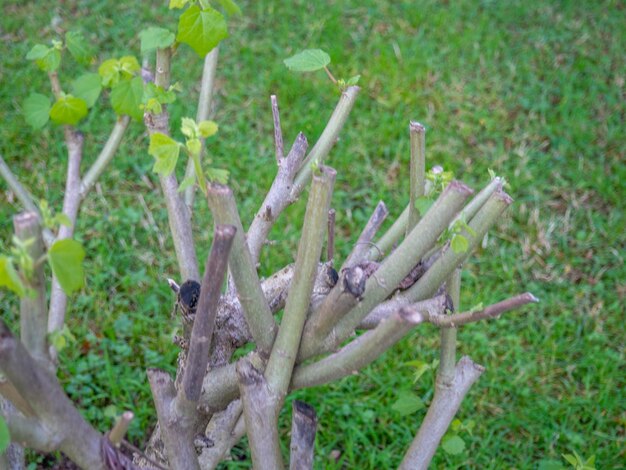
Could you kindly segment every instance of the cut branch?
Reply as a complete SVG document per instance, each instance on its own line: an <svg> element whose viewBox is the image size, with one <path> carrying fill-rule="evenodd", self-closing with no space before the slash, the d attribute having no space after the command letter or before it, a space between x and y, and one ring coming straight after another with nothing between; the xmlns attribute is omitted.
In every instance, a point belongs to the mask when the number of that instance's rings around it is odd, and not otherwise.
<svg viewBox="0 0 626 470"><path fill-rule="evenodd" d="M468 241L467 251L456 253L449 246L418 281L409 289L403 292L403 296L412 302L428 298L436 292L447 277L461 264L466 260L490 228L498 219L503 211L512 203L512 198L502 191L495 191L468 224L473 231L473 235L466 231L462 234Z"/></svg>
<svg viewBox="0 0 626 470"><path fill-rule="evenodd" d="M415 304L410 312L401 309L382 321L376 328L361 335L335 353L328 356L314 363L297 367L294 372L291 387L293 389L297 389L325 384L352 374L374 361L406 335L413 328L424 321L426 317L443 313L447 304L446 296L439 296L432 299ZM422 313L419 315L412 315L413 311Z"/></svg>
<svg viewBox="0 0 626 470"><path fill-rule="evenodd" d="M407 235L412 230L419 220L420 216L419 212L416 207L416 202L418 198L424 196L425 192L425 136L426 128L421 124L417 122L411 121L409 126L410 134L410 195L408 220L406 230Z"/></svg>
<svg viewBox="0 0 626 470"><path fill-rule="evenodd" d="M342 94L340 100L320 137L311 151L302 164L292 187L290 199L294 200L298 198L300 194L307 185L312 175L311 164L314 163L321 165L336 142L339 134L345 123L353 106L360 89L358 86L349 86Z"/></svg>
<svg viewBox="0 0 626 470"><path fill-rule="evenodd" d="M279 441L277 419L277 403L282 402L281 397L272 391L261 371L256 370L248 361L244 360L239 362L237 370L238 373L246 427L254 468L258 470L278 470L284 468Z"/></svg>
<svg viewBox="0 0 626 470"><path fill-rule="evenodd" d="M450 386L446 386L437 383L434 397L422 424L399 468L401 470L418 470L427 469L438 446L449 425L460 406L462 401L475 381L479 378L484 370L482 366L475 364L469 357L464 356L456 366L454 376Z"/></svg>
<svg viewBox="0 0 626 470"><path fill-rule="evenodd" d="M372 276L368 279L363 299L339 321L327 338L316 338L302 343L299 356L301 360L312 356L324 350L332 350L350 335L369 312L388 297L422 257L435 243L439 236L460 209L472 190L464 184L453 180L442 193L435 203L403 242L384 262Z"/></svg>
<svg viewBox="0 0 626 470"><path fill-rule="evenodd" d="M332 168L321 166L319 175L314 175L308 202L297 255L294 278L291 285L281 325L269 359L265 374L266 379L273 392L283 400L289 385L308 311L326 230L326 223L336 172Z"/></svg>
<svg viewBox="0 0 626 470"><path fill-rule="evenodd" d="M33 212L37 214L41 217L40 211L38 207L34 202L33 196L22 185L10 169L1 155L0 156L0 173L7 183L9 187L15 194L22 205L27 212ZM44 228L42 232L43 238L46 246L50 246L54 240L55 236L49 229Z"/></svg>
<svg viewBox="0 0 626 470"><path fill-rule="evenodd" d="M130 424L134 417L134 414L130 411L125 411L116 422L116 423L108 435L109 439L114 446L119 446L123 439L128 429Z"/></svg>
<svg viewBox="0 0 626 470"><path fill-rule="evenodd" d="M488 306L481 310L471 311L450 315L431 315L423 320L440 327L456 327L475 322L487 319L496 319L504 313L530 303L535 303L540 301L531 293L527 292ZM417 314L412 307L406 306L407 314Z"/></svg>
<svg viewBox="0 0 626 470"><path fill-rule="evenodd" d="M240 219L231 189L223 185L213 183L208 186L208 203L216 224L231 224L237 229L233 242L233 249L229 258L229 268L237 290L237 295L242 306L245 319L259 350L267 353L271 350L276 332L276 325L268 303L263 293L256 269L246 243Z"/></svg>
<svg viewBox="0 0 626 470"><path fill-rule="evenodd" d="M407 225L409 213L409 206L407 205L399 217L396 219L392 225L385 233L369 250L367 256L369 260L378 261L394 248L399 242L405 234L405 230Z"/></svg>
<svg viewBox="0 0 626 470"><path fill-rule="evenodd" d="M197 402L200 396L201 389L209 358L210 345L215 323L216 312L223 280L233 239L236 231L235 227L231 225L217 225L215 231L211 251L207 259L204 276L202 281L199 300L192 329L189 348L183 381L183 388L186 400Z"/></svg>
<svg viewBox="0 0 626 470"><path fill-rule="evenodd" d="M247 234L247 241L254 265L258 262L261 249L266 240L271 228L282 211L293 201L290 197L293 181L304 157L308 144L304 134L299 133L286 158L281 159L278 163L278 171L272 185L252 222Z"/></svg>
<svg viewBox="0 0 626 470"><path fill-rule="evenodd" d="M50 358L48 354L47 332L48 324L48 313L46 303L46 289L43 265L35 264L33 273L28 282L33 291L34 295L25 295L20 298L20 333L22 342L31 355L44 367L51 368ZM16 237L23 241L33 240L27 249L30 257L33 261L40 259L44 254L44 249L39 218L35 212L27 212L16 215L13 220Z"/></svg>
<svg viewBox="0 0 626 470"><path fill-rule="evenodd" d="M378 230L388 215L388 210L383 201L379 201L375 209L359 237L352 251L348 257L344 262L342 268L351 267L367 259L367 254L369 251L373 240Z"/></svg>
<svg viewBox="0 0 626 470"><path fill-rule="evenodd" d="M163 442L166 450L169 463L173 470L200 470L192 437L194 418L189 416L189 411L193 410L192 405L182 410L176 405L176 391L173 381L166 372L156 369L149 369L147 373L159 421Z"/></svg>
<svg viewBox="0 0 626 470"><path fill-rule="evenodd" d="M317 418L315 410L313 407L301 401L294 400L292 407L292 422L291 433L290 456L290 470L311 470L313 466L314 449L317 426Z"/></svg>

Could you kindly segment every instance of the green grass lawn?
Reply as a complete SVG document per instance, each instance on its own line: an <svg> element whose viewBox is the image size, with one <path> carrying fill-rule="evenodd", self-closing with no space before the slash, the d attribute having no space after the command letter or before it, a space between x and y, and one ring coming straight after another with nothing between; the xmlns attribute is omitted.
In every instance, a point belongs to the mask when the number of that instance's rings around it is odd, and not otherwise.
<svg viewBox="0 0 626 470"><path fill-rule="evenodd" d="M414 119L426 124L428 166L440 164L477 189L488 181L488 167L507 177L515 203L488 239L488 244L467 263L463 275L462 305L487 304L530 289L542 301L496 321L468 326L459 331L459 351L488 368L460 408L457 418L476 422L472 434L461 434L467 446L459 456L437 452L432 468L540 468L542 460L563 461L561 454L575 451L587 458L595 454L597 468L621 468L625 462L624 281L626 169L625 154L626 9L622 2L428 1L353 0L341 2L242 2L243 16L230 22L231 35L220 51L215 116L221 130L209 149L216 166L228 167L245 226L249 223L275 173L270 94L278 94L286 146L302 130L312 143L319 135L339 95L323 73L300 75L287 71L281 60L304 48L323 48L332 56L332 73L345 78L361 73L361 95L329 161L338 171L333 204L337 212L339 254L345 256L378 201L382 198L396 217L408 202L408 121ZM63 352L60 377L89 420L105 431L116 413L129 408L137 414L129 435L137 445L155 421L144 369L155 366L174 371L176 351L169 342L176 323L169 318L173 299L164 279L177 273L173 253L165 211L142 126L134 123L113 164L83 205L76 236L86 245L87 287L70 301L69 326L78 340ZM54 126L33 133L20 115L21 102L32 91L48 93L47 77L23 57L34 44L56 38L56 29L80 27L99 49L101 59L139 52L138 29L151 25L174 28L177 16L158 3L72 0L50 4L4 0L0 29L0 153L37 198L46 198L57 211L61 207L66 157L60 130ZM422 326L364 372L333 385L295 393L316 408L319 418L315 468L393 468L399 463L425 412L402 417L391 407L403 390L415 390L426 402L432 397L433 371L413 383L414 369L404 363L417 359L430 363L438 354L438 331ZM266 276L294 259L304 206L303 200L282 215L271 236L282 243L263 251L261 273ZM170 110L175 124L182 116L194 115L200 59L181 47L173 75L185 88ZM87 134L84 167L95 158L115 118L103 99L80 128ZM4 182L0 180L0 252L10 246L13 215L22 209ZM210 217L205 203L196 201L198 255L203 260L209 248ZM17 300L3 290L0 299L3 317L15 322ZM250 461L231 462L227 468L248 468ZM64 66L62 81L77 71Z"/></svg>

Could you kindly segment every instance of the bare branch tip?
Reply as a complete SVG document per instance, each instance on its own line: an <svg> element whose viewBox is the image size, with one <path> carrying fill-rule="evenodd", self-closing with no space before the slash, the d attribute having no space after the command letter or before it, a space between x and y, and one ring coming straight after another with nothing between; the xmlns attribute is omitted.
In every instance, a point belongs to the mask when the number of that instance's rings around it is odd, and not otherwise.
<svg viewBox="0 0 626 470"><path fill-rule="evenodd" d="M422 124L416 121L410 121L410 123L409 127L411 132L421 133L425 133L426 131L426 127Z"/></svg>

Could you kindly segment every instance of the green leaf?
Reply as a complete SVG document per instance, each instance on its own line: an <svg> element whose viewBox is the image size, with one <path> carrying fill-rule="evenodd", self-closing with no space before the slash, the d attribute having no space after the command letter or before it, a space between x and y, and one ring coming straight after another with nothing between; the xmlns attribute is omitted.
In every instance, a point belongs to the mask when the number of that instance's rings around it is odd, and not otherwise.
<svg viewBox="0 0 626 470"><path fill-rule="evenodd" d="M70 342L76 341L76 339L69 329L65 323L62 329L56 330L49 334L49 341L55 349L59 352L63 350Z"/></svg>
<svg viewBox="0 0 626 470"><path fill-rule="evenodd" d="M136 77L129 81L124 80L119 82L112 88L110 97L112 106L115 111L118 115L126 114L139 122L143 117L143 111L140 105L142 104L144 89L143 82L141 77Z"/></svg>
<svg viewBox="0 0 626 470"><path fill-rule="evenodd" d="M109 59L103 62L98 69L98 73L102 78L102 84L106 87L111 87L118 83L121 80L131 80L141 68L137 60L134 56L125 56L119 59Z"/></svg>
<svg viewBox="0 0 626 470"><path fill-rule="evenodd" d="M40 129L48 122L51 106L49 97L38 93L33 93L23 102L23 111L26 122L34 129Z"/></svg>
<svg viewBox="0 0 626 470"><path fill-rule="evenodd" d="M86 73L74 80L71 85L73 95L84 100L89 108L93 107L99 96L102 89L102 80L99 74L93 73Z"/></svg>
<svg viewBox="0 0 626 470"><path fill-rule="evenodd" d="M36 60L43 59L48 53L52 49L42 44L37 44L27 53L26 58L28 60Z"/></svg>
<svg viewBox="0 0 626 470"><path fill-rule="evenodd" d="M5 421L4 416L0 415L0 456L4 453L8 447L10 443L10 435L8 427Z"/></svg>
<svg viewBox="0 0 626 470"><path fill-rule="evenodd" d="M153 167L153 172L166 176L170 174L174 171L180 152L180 144L169 136L161 133L155 133L150 136L150 142L148 151L156 160L156 161Z"/></svg>
<svg viewBox="0 0 626 470"><path fill-rule="evenodd" d="M94 56L94 51L81 32L73 31L68 31L65 36L65 43L70 53L76 61L82 64L90 64Z"/></svg>
<svg viewBox="0 0 626 470"><path fill-rule="evenodd" d="M196 178L195 174L193 175L183 179L179 186L178 191L178 192L182 192L183 191L189 187L195 184L196 180Z"/></svg>
<svg viewBox="0 0 626 470"><path fill-rule="evenodd" d="M455 234L451 240L451 247L455 254L463 253L467 251L469 247L469 243L466 237L459 234Z"/></svg>
<svg viewBox="0 0 626 470"><path fill-rule="evenodd" d="M421 409L425 406L421 398L416 395L412 392L408 391L399 391L399 397L396 401L392 406L392 409L398 412L402 416L410 415L417 411Z"/></svg>
<svg viewBox="0 0 626 470"><path fill-rule="evenodd" d="M139 32L139 36L141 41L141 53L144 54L147 52L160 48L162 49L171 46L175 40L175 34L166 29L157 27L149 27Z"/></svg>
<svg viewBox="0 0 626 470"><path fill-rule="evenodd" d="M307 72L319 70L324 68L331 62L330 57L327 53L320 49L307 49L291 57L284 60L284 63L288 69L297 72Z"/></svg>
<svg viewBox="0 0 626 470"><path fill-rule="evenodd" d="M177 39L179 42L187 44L202 58L228 36L226 21L221 13L211 8L201 10L197 5L193 5L186 10L181 16L179 21Z"/></svg>
<svg viewBox="0 0 626 470"><path fill-rule="evenodd" d="M217 182L224 185L228 183L229 177L229 171L227 170L216 168L208 168L205 173L210 182Z"/></svg>
<svg viewBox="0 0 626 470"><path fill-rule="evenodd" d="M82 288L84 284L84 274L82 264L85 255L85 251L80 243L72 239L62 239L54 242L48 251L48 261L63 291L68 295Z"/></svg>
<svg viewBox="0 0 626 470"><path fill-rule="evenodd" d="M98 73L102 78L102 84L106 87L110 87L116 84L119 80L120 73L119 75L118 59L108 59L101 64L98 69Z"/></svg>
<svg viewBox="0 0 626 470"><path fill-rule="evenodd" d="M59 50L54 47L51 48L41 44L37 44L27 53L26 58L28 60L34 60L41 70L48 71L54 71L58 69L61 61L61 55Z"/></svg>
<svg viewBox="0 0 626 470"><path fill-rule="evenodd" d="M423 196L422 197L418 197L415 202L415 206L416 208L419 212L421 217L423 217L430 208L434 202L434 200L430 198Z"/></svg>
<svg viewBox="0 0 626 470"><path fill-rule="evenodd" d="M347 80L346 85L348 86L352 86L357 85L361 77L361 75L355 75Z"/></svg>
<svg viewBox="0 0 626 470"><path fill-rule="evenodd" d="M52 121L58 124L76 125L77 123L87 115L88 111L87 103L84 99L75 97L71 95L66 95L60 98L55 102L50 111L50 117Z"/></svg>
<svg viewBox="0 0 626 470"><path fill-rule="evenodd" d="M162 111L161 105L173 103L176 99L176 95L174 91L171 87L167 91L151 82L148 82L144 88L143 102L146 106L146 109L156 114L160 114Z"/></svg>
<svg viewBox="0 0 626 470"><path fill-rule="evenodd" d="M14 292L20 297L25 296L26 290L13 264L12 259L5 256L0 256L0 286L4 286Z"/></svg>
<svg viewBox="0 0 626 470"><path fill-rule="evenodd" d="M463 452L465 448L465 443L463 439L456 435L450 435L444 437L442 441L442 447L445 452L452 455L457 455Z"/></svg>
<svg viewBox="0 0 626 470"><path fill-rule="evenodd" d="M210 137L218 132L218 125L214 121L210 121L201 121L198 125L200 135L204 138Z"/></svg>
<svg viewBox="0 0 626 470"><path fill-rule="evenodd" d="M54 225L62 225L67 227L71 227L72 223L70 219L66 214L61 212L57 214L53 217L52 221Z"/></svg>
<svg viewBox="0 0 626 470"><path fill-rule="evenodd" d="M186 137L191 138L195 138L199 132L198 127L194 119L186 117L181 118L181 131Z"/></svg>
<svg viewBox="0 0 626 470"><path fill-rule="evenodd" d="M222 7L226 11L228 15L236 15L241 14L241 10L237 4L232 0L218 0L218 1Z"/></svg>
<svg viewBox="0 0 626 470"><path fill-rule="evenodd" d="M562 457L569 463L574 467L577 467L578 465L578 461L576 457L574 455L570 454L562 454Z"/></svg>
<svg viewBox="0 0 626 470"><path fill-rule="evenodd" d="M169 9L180 9L184 8L187 3L191 0L170 0L169 7Z"/></svg>

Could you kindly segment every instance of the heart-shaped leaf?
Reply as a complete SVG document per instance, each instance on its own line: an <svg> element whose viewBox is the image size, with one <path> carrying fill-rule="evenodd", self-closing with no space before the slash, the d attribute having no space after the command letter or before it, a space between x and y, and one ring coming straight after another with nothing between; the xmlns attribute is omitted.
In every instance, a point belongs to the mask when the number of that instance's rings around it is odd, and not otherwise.
<svg viewBox="0 0 626 470"><path fill-rule="evenodd" d="M412 392L408 391L401 391L396 402L392 405L392 409L398 412L401 416L405 416L413 413L421 409L425 406L421 398Z"/></svg>
<svg viewBox="0 0 626 470"><path fill-rule="evenodd" d="M83 287L84 283L84 274L82 264L85 255L85 251L80 243L71 239L62 239L54 242L48 251L48 261L56 278L64 292L69 295Z"/></svg>
<svg viewBox="0 0 626 470"><path fill-rule="evenodd" d="M75 125L87 115L88 109L86 101L83 99L75 97L71 95L66 95L60 98L55 102L50 111L50 117L52 121L58 124Z"/></svg>
<svg viewBox="0 0 626 470"><path fill-rule="evenodd" d="M186 10L181 16L179 21L177 39L179 42L187 44L202 58L228 36L226 21L221 13L211 8L201 10L197 5L193 5Z"/></svg>
<svg viewBox="0 0 626 470"><path fill-rule="evenodd" d="M155 133L150 136L150 142L148 152L151 155L156 159L153 169L154 172L161 175L166 176L170 174L174 171L180 152L180 144L169 136L161 133Z"/></svg>
<svg viewBox="0 0 626 470"><path fill-rule="evenodd" d="M40 129L48 122L51 106L49 97L38 93L33 93L23 102L23 111L26 122L35 129Z"/></svg>
<svg viewBox="0 0 626 470"><path fill-rule="evenodd" d="M74 80L71 85L73 95L84 100L89 108L93 107L99 96L102 89L102 80L99 74L93 73L86 73Z"/></svg>
<svg viewBox="0 0 626 470"><path fill-rule="evenodd" d="M150 27L141 31L139 35L141 42L141 53L144 54L147 52L160 48L165 48L170 46L174 43L175 37L174 33L166 29L157 27Z"/></svg>
<svg viewBox="0 0 626 470"><path fill-rule="evenodd" d="M68 50L77 62L84 64L90 64L94 56L94 51L92 47L85 38L82 33L75 31L68 31L65 36L65 43Z"/></svg>
<svg viewBox="0 0 626 470"><path fill-rule="evenodd" d="M322 69L328 65L331 61L330 57L327 53L320 49L307 49L291 57L284 60L284 63L290 70L298 72L309 72Z"/></svg>
<svg viewBox="0 0 626 470"><path fill-rule="evenodd" d="M112 106L115 111L118 115L128 115L139 122L143 116L143 111L140 105L142 104L144 89L143 82L141 77L136 77L131 80L123 80L119 82L112 88L110 97Z"/></svg>

